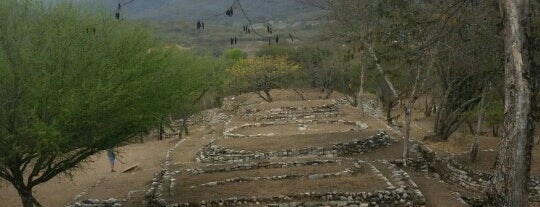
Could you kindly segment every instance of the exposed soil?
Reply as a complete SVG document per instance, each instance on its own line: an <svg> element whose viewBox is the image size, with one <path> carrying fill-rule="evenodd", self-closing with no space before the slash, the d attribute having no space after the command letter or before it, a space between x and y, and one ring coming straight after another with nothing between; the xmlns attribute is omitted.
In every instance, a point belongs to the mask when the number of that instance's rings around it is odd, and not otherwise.
<svg viewBox="0 0 540 207"><path fill-rule="evenodd" d="M408 173L418 186L419 188L426 198L426 202L427 206L434 207L463 207L468 205L460 200L459 196L454 192L458 192L462 189L452 185L442 182L440 182L425 176L417 173L413 171L409 171Z"/></svg>
<svg viewBox="0 0 540 207"><path fill-rule="evenodd" d="M190 184L181 182L177 185L185 187L175 189L175 195L169 198L171 201L180 202L199 202L203 200L216 200L225 199L231 197L272 196L285 195L291 193L316 192L327 192L336 191L355 192L372 191L384 188L384 184L377 176L372 173L364 173L366 174L348 175L324 179L309 179L305 178L285 180L263 180L241 183L233 183L202 188L189 188Z"/></svg>
<svg viewBox="0 0 540 207"><path fill-rule="evenodd" d="M195 126L190 129L190 134L171 154L171 169L178 172L175 176L176 184L164 198L170 202L199 202L203 200L216 200L233 197L270 196L283 195L287 193L345 191L356 192L382 190L385 186L384 182L365 165L359 174L319 179L300 178L280 180L261 180L204 187L199 184L241 176L252 177L292 174L307 175L317 173L330 173L342 171L351 165L351 160L357 159L374 163L382 159L397 159L401 157L403 147L400 133L386 125L385 121L362 114L354 107L346 105L340 105L340 117L329 117L328 120L336 120L361 121L369 126L367 130L343 132L354 125L334 124L308 124L308 130L300 131L297 124L241 129L233 133L259 134L274 133L273 137L223 138L222 133L225 128L254 122L242 119L241 114L230 113L234 118L226 127L223 121L206 127ZM35 188L35 195L44 206L63 206L70 203L80 194L77 200L88 198L106 199L113 197L118 199L127 198L129 192L133 197L123 206L140 206L144 193L149 187L154 173L159 171L168 150L177 143L178 138L161 141L149 141L142 144L135 143L120 148L121 153L118 159L124 163L117 163L116 169L120 170L132 164L139 163L139 168L129 173L109 172L107 156L96 156L74 173L71 179L63 176L54 179ZM197 163L194 159L203 146L214 140L217 145L238 150L256 151L263 152L302 147L321 147L356 139L364 139L374 134L377 129L384 129L399 142L390 146L362 154L332 159L343 159L342 163L331 163L314 166L295 166L279 168L270 168L211 173L196 175L186 172L187 169L221 167L233 165L229 163ZM480 149L477 162L470 163L467 153L473 136L465 124L446 141L423 140L425 136L432 135L434 117L424 117L423 110L423 98L418 101L413 116L411 136L415 140L422 141L443 156L454 156L463 164L474 169L485 171L491 170L494 165L500 138L491 136L490 129L485 127L480 138ZM266 110L282 107L295 107L324 105L333 101L324 99L324 94L317 89L303 89L304 98L312 101L301 101L298 95L291 90L275 90L271 92L275 102L267 104L254 93L244 94L235 97L236 101L254 104L255 108ZM406 169L427 199L427 206L465 206L458 198L455 192L463 192L462 188L440 182L428 177L421 173ZM20 206L19 197L10 185L0 179L0 204L7 206ZM531 175L540 175L540 145L535 145L533 151ZM313 159L308 157L289 157L279 161L287 161ZM343 98L342 94L334 93L330 99ZM364 100L374 100L374 96L366 93ZM402 112L397 106L394 115ZM540 134L537 128L536 135Z"/></svg>
<svg viewBox="0 0 540 207"><path fill-rule="evenodd" d="M312 134L282 135L278 136L260 137L238 138L233 138L217 140L216 143L221 146L234 149L244 149L250 151L264 152L295 148L308 147L322 147L343 142L351 141L358 138L360 140L366 138L375 134L375 130L364 130L362 131L339 132Z"/></svg>
<svg viewBox="0 0 540 207"><path fill-rule="evenodd" d="M80 169L74 171L72 177L59 176L45 183L35 187L34 193L39 202L44 206L64 206L72 202L78 194L83 195L76 200L88 198L106 199L111 198L122 199L127 198L128 193L132 191L133 200L139 205L142 200L144 193L149 187L153 173L159 171L160 165L164 158L166 150L178 140L164 140L162 141L148 141L142 144L138 143L125 146L119 148L118 161L115 166L116 172L110 172L110 168L107 157L105 153L95 156L87 163L82 165ZM4 206L8 206L13 207L22 206L19 197L13 187L4 181L0 181L1 188L0 198L0 202ZM136 163L140 164L133 172L121 173L119 171Z"/></svg>
<svg viewBox="0 0 540 207"><path fill-rule="evenodd" d="M329 104L331 104L333 101L329 99L325 100L319 100L299 101L283 100L279 101L267 102L258 103L258 104L253 107L260 110L268 110L283 107L293 107L297 108L321 106Z"/></svg>
<svg viewBox="0 0 540 207"><path fill-rule="evenodd" d="M186 185L186 187L191 187L191 185L197 185L209 182L216 181L226 180L227 178L242 177L257 177L276 176L288 174L300 175L304 175L324 173L330 173L342 171L351 166L350 164L343 164L331 163L329 164L313 166L292 167L274 168L267 168L247 170L227 172L213 173L208 173L196 175L192 175L188 173L184 173L178 177L186 184L192 184L190 185Z"/></svg>

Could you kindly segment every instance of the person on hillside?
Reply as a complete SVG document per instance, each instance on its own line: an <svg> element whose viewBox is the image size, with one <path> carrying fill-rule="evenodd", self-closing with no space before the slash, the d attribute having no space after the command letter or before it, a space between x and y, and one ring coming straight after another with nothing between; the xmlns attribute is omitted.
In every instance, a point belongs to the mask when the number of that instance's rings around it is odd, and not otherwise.
<svg viewBox="0 0 540 207"><path fill-rule="evenodd" d="M107 152L107 154L110 165L111 172L117 172L114 169L115 157L115 153L113 149L108 149Z"/></svg>

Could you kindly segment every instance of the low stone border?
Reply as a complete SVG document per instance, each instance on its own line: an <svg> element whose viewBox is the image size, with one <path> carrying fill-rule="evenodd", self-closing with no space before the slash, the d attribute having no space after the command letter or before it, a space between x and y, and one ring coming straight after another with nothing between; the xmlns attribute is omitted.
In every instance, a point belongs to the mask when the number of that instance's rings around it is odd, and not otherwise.
<svg viewBox="0 0 540 207"><path fill-rule="evenodd" d="M477 193L480 195L485 195L490 189L492 185L492 178L493 174L489 172L483 172L471 169L462 165L454 159L438 157L437 153L422 143L415 143L412 148L412 149L419 157L415 159L409 159L408 163L412 167L419 169L425 172L428 171L435 174L436 177L447 183L459 186ZM529 202L540 202L540 176L531 177L528 184L529 190ZM472 206L483 206L487 202L485 198L461 196L463 199ZM403 161L401 160L391 161L401 166Z"/></svg>
<svg viewBox="0 0 540 207"><path fill-rule="evenodd" d="M259 110L254 107L250 106L251 107L244 106L243 111L242 109L244 119L257 121L262 120L281 120L283 121L299 119L320 119L340 116L341 114L338 107L335 103L321 105L308 107L285 107L273 108L269 110Z"/></svg>
<svg viewBox="0 0 540 207"><path fill-rule="evenodd" d="M375 166L370 163L368 163L371 169L376 175L377 176L382 180L384 181L387 187L385 188L390 189L396 189L396 188L388 179L388 178L383 175Z"/></svg>
<svg viewBox="0 0 540 207"><path fill-rule="evenodd" d="M481 193L490 188L491 182L492 174L473 170L463 166L453 159L445 159L441 158L432 150L423 144L418 143L413 145L412 150L420 156L417 160L412 159L407 162L410 162L412 167L425 169L426 167L432 170L438 174L442 180L446 181L446 182L464 187L465 189Z"/></svg>
<svg viewBox="0 0 540 207"><path fill-rule="evenodd" d="M350 175L354 173L352 169L346 169L346 170L338 172L331 173L315 174L304 175L300 174L288 174L271 176L261 177L235 177L220 181L214 181L201 184L200 187L209 187L231 183L248 182L260 180L278 180L297 179L301 178L316 179L322 179L334 177L338 177L346 175ZM191 186L192 189L198 186Z"/></svg>
<svg viewBox="0 0 540 207"><path fill-rule="evenodd" d="M163 199L164 187L168 187L168 192L170 193L175 181L172 177L176 172L169 171L170 166L172 158L171 157L171 153L185 141L185 138L179 141L172 147L167 151L164 164L162 166L160 172L154 174L150 188L145 192L145 198L142 203L142 206L148 207L159 206L165 206L167 202Z"/></svg>
<svg viewBox="0 0 540 207"><path fill-rule="evenodd" d="M66 206L67 207L121 207L126 200L124 199L121 200L113 198L110 198L106 200L94 199L86 199L81 202L75 202L74 204Z"/></svg>
<svg viewBox="0 0 540 207"><path fill-rule="evenodd" d="M270 152L254 152L243 150L237 150L221 147L212 142L203 147L197 155L196 160L198 162L234 162L232 163L254 160L264 160L295 156L321 156L332 157L356 154L361 154L383 147L389 146L396 141L383 131L379 131L374 135L366 139L360 140L356 139L352 141L337 144L327 147L306 147L295 149L288 149Z"/></svg>
<svg viewBox="0 0 540 207"><path fill-rule="evenodd" d="M386 160L379 160L378 162L382 163L388 166L388 168L392 173L391 178L398 184L399 188L405 189L409 191L412 195L414 203L418 203L425 204L426 201L424 196L420 190L419 189L417 185L404 170L398 168L397 165L393 164Z"/></svg>
<svg viewBox="0 0 540 207"><path fill-rule="evenodd" d="M336 120L329 120L325 119L323 120L309 119L305 120L299 119L298 120L288 121L275 121L255 123L250 123L225 129L223 133L224 138L238 138L253 137L274 136L274 133L262 134L252 134L250 135L234 133L232 132L241 129L257 127L262 127L279 125L294 124L342 124L354 126L355 127L344 131L361 131L367 129L368 125L360 121Z"/></svg>
<svg viewBox="0 0 540 207"><path fill-rule="evenodd" d="M209 201L202 201L198 203L181 203L167 205L171 207L178 206L201 206L205 207L222 206L247 205L256 205L267 204L266 206L290 207L293 206L370 206L425 206L425 196L419 191L418 187L405 171L401 170L396 165L382 159L380 162L387 165L392 175L391 177L398 186L393 185L387 178L370 163L366 163L371 166L373 171L385 179L387 185L386 190L382 190L373 192L358 192L354 193L348 192L329 192L325 193L315 192L309 192L267 197L252 197L248 198L238 197L233 197L225 199ZM359 169L360 165L364 161L354 161L354 168ZM206 183L205 186L211 186L220 185L219 181L214 183ZM344 172L330 173L327 175L334 174L339 174ZM314 177L323 177L327 174L320 174L323 175ZM224 182L235 182L234 179ZM200 173L200 171L195 171L191 170L190 172L195 172ZM281 179L288 179L286 177L282 177ZM272 179L280 179L279 177Z"/></svg>
<svg viewBox="0 0 540 207"><path fill-rule="evenodd" d="M279 121L291 121L301 119L324 119L338 117L342 115L342 113L338 111L325 111L323 112L295 112L271 113L264 115L244 114L243 117L245 120L260 121L268 120Z"/></svg>
<svg viewBox="0 0 540 207"><path fill-rule="evenodd" d="M200 187L208 187L225 184L227 183L246 182L261 180L277 180L296 179L300 178L317 179L321 179L333 177L337 177L347 175L353 175L359 172L361 168L359 163L364 161L353 161L353 167L344 170L339 172L330 173L310 174L290 174L280 175L261 177L235 177L220 181L214 181L201 184ZM191 186L192 189L198 186Z"/></svg>
<svg viewBox="0 0 540 207"><path fill-rule="evenodd" d="M259 205L263 203L268 204L268 206L302 206L375 206L379 205L384 206L425 206L425 204L417 204L410 200L412 196L404 196L406 192L401 189L392 190L369 192L327 192L323 193L319 192L308 192L268 197L233 197L225 199L210 201L202 201L198 203L180 203L167 205L170 207L184 207L191 206L212 207L225 206L248 205ZM310 200L302 203L300 200Z"/></svg>
<svg viewBox="0 0 540 207"><path fill-rule="evenodd" d="M188 169L185 171L194 174L212 173L219 172L226 172L243 170L247 170L265 168L281 168L285 167L304 166L313 166L325 164L340 163L343 161L341 160L308 160L306 161L300 161L278 162L267 162L269 161L246 163L242 163L236 164L232 166L228 166L215 168L205 168L207 169L199 168Z"/></svg>

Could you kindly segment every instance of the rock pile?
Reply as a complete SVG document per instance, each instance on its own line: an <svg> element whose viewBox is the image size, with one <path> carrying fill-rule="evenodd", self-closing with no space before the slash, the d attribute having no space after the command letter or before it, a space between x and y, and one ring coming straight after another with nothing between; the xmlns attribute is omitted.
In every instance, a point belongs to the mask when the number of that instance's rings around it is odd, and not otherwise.
<svg viewBox="0 0 540 207"><path fill-rule="evenodd" d="M382 131L378 131L377 133L369 138L360 140L354 140L350 142L340 143L331 147L335 150L341 155L361 154L377 149L384 147L387 147L391 145L396 142L394 139L389 136L386 132Z"/></svg>

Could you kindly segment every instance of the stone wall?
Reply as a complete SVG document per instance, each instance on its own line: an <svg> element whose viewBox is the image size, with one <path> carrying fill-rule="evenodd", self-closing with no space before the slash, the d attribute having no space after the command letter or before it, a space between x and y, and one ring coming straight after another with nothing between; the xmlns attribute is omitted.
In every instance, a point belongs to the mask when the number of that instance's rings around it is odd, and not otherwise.
<svg viewBox="0 0 540 207"><path fill-rule="evenodd" d="M261 110L254 107L250 105L240 107L240 112L243 114L242 117L247 120L255 120L253 121L265 120L284 121L300 119L323 119L331 117L336 117L341 115L338 106L334 103L321 105L308 107L284 107L274 108L267 110Z"/></svg>
<svg viewBox="0 0 540 207"><path fill-rule="evenodd" d="M350 142L341 143L326 147L307 147L290 149L268 152L254 152L243 150L238 150L221 147L212 142L203 147L199 153L197 154L196 161L201 162L243 162L253 160L264 160L295 156L319 156L332 157L355 154L361 154L380 148L389 146L395 142L394 140L383 131L379 131L374 135L366 139L362 139L360 140L356 139Z"/></svg>
<svg viewBox="0 0 540 207"><path fill-rule="evenodd" d="M418 143L413 146L413 150L420 156L416 159L410 159L411 166L424 171L428 170L434 173L444 181L451 184L459 186L471 191L476 192L481 195L484 195L491 187L492 183L491 179L493 175L491 172L483 172L471 169L462 165L453 159L439 157L436 152L435 152L423 144ZM531 177L528 185L529 189L529 202L540 202L540 177L536 176L537 177ZM482 206L485 202L485 198L465 198L465 200L474 206ZM394 161L398 163L401 161Z"/></svg>
<svg viewBox="0 0 540 207"><path fill-rule="evenodd" d="M391 178L396 185L394 185L387 181L388 185L386 189L370 192L301 192L269 197L234 197L210 201L202 201L195 203L184 203L170 204L167 206L191 206L214 207L226 206L249 205L256 205L286 207L309 206L347 206L351 207L368 206L425 206L425 198L416 185L406 172L396 167L397 166L385 161L380 161L387 166L390 172ZM321 160L317 161L263 163L259 164L253 163L249 165L237 164L236 166L202 170L203 169L193 169L189 171L197 174L204 173L220 172L234 170L242 170L265 167L271 167L309 165L316 165L324 163L330 163L336 161ZM334 176L340 176L346 173L357 173L363 161L358 160L352 163L355 166L342 172L309 175L307 179L322 179ZM231 182L238 182L245 179L252 181L248 178L231 178L224 181L218 181L201 184L201 187L210 187ZM273 177L268 179L294 179L299 177ZM370 164L375 173L385 178L375 167Z"/></svg>
<svg viewBox="0 0 540 207"><path fill-rule="evenodd" d="M270 136L274 136L274 133L266 134L255 134L249 135L234 133L234 131L241 129L251 128L258 127L262 127L278 125L293 124L301 124L299 125L308 124L341 124L353 126L353 127L346 131L364 130L368 128L368 125L360 121L336 120L330 120L324 119L320 120L312 119L303 120L297 119L299 120L287 121L273 121L257 123L251 123L245 124L238 126L231 127L224 130L223 135L226 138L236 138L253 137Z"/></svg>
<svg viewBox="0 0 540 207"><path fill-rule="evenodd" d="M231 166L225 166L219 165L215 166L211 166L203 168L197 168L189 169L186 171L194 174L198 174L220 172L226 172L243 170L247 170L265 168L280 168L294 166L314 166L318 165L336 163L340 163L340 160L306 160L304 161L300 161L274 162L266 161L246 163L238 163Z"/></svg>
<svg viewBox="0 0 540 207"><path fill-rule="evenodd" d="M456 161L452 159L444 159L439 157L434 151L430 149L426 146L422 144L416 144L413 148L420 156L417 162L412 162L413 166L420 167L427 164L429 168L438 174L442 180L464 187L465 189L477 192L483 192L491 186L491 179L492 175L488 173L477 171L466 167L460 164Z"/></svg>
<svg viewBox="0 0 540 207"><path fill-rule="evenodd" d="M348 168L342 171L330 173L310 174L288 174L268 176L246 177L238 177L228 178L224 180L213 181L201 184L198 186L191 186L191 188L202 187L209 187L231 183L242 183L261 180L284 180L304 178L311 179L322 179L334 177L338 177L342 176L355 174L359 170L354 168Z"/></svg>
<svg viewBox="0 0 540 207"><path fill-rule="evenodd" d="M126 200L124 199L121 200L113 198L110 198L105 200L95 199L86 199L81 202L75 202L74 204L66 206L67 207L121 207Z"/></svg>
<svg viewBox="0 0 540 207"><path fill-rule="evenodd" d="M185 207L190 206L213 207L249 205L257 205L266 204L266 206L285 207L294 207L301 206L310 207L321 206L346 207L391 206L399 207L404 206L425 206L425 204L419 204L413 203L409 197L405 197L403 196L405 192L403 189L394 189L396 190L391 190L371 192L306 192L286 195L267 197L251 197L247 198L243 197L234 197L212 201L202 201L199 203L188 203L170 204L169 207ZM303 200L310 200L308 201L301 201Z"/></svg>

